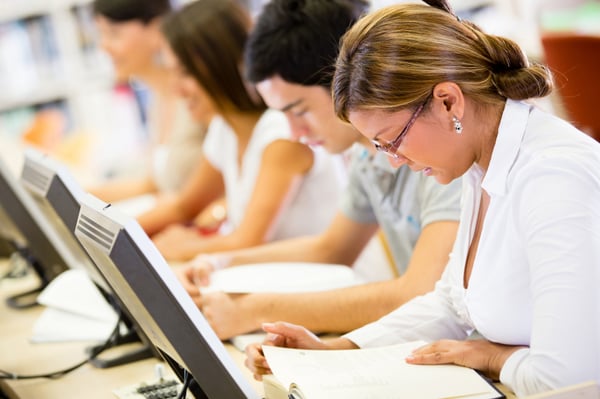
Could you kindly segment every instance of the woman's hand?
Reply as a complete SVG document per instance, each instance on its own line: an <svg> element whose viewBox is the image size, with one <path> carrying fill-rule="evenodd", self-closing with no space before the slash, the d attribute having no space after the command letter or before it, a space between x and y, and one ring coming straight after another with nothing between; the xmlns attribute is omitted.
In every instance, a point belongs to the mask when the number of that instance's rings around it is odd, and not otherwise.
<svg viewBox="0 0 600 399"><path fill-rule="evenodd" d="M253 373L254 380L262 381L262 375L272 374L272 373L264 356L262 349L262 345L267 343L259 344L261 343L253 343L246 346L245 351L247 357L244 362L245 366Z"/></svg>
<svg viewBox="0 0 600 399"><path fill-rule="evenodd" d="M286 322L277 322L275 323L263 323L262 327L264 331L268 333L264 343L263 344L283 347L303 349L329 349L326 343L321 340L321 339L304 327Z"/></svg>
<svg viewBox="0 0 600 399"><path fill-rule="evenodd" d="M262 380L262 375L270 374L271 371L262 351L262 345L269 345L292 348L305 349L353 349L357 346L347 339L341 338L325 342L304 327L284 322L278 322L274 323L264 323L262 327L268 334L262 344L252 344L246 347L245 351L247 356L245 364L253 373L255 379Z"/></svg>
<svg viewBox="0 0 600 399"><path fill-rule="evenodd" d="M157 248L165 258L170 261L188 261L197 255L196 247L198 242L202 242L202 238L199 234L197 228L178 224L173 224L164 229L160 232L152 236L152 240Z"/></svg>
<svg viewBox="0 0 600 399"><path fill-rule="evenodd" d="M200 291L200 284L199 284L193 267L186 265L179 266L173 267L173 272L175 272L175 275L183 287L192 298L192 299L198 308L202 309L202 294Z"/></svg>
<svg viewBox="0 0 600 399"><path fill-rule="evenodd" d="M214 264L210 261L208 256L203 255L198 255L197 257L178 268L177 275L180 280L189 293L191 288L195 292L198 287L210 285L210 275L214 272L215 268Z"/></svg>
<svg viewBox="0 0 600 399"><path fill-rule="evenodd" d="M499 379L500 372L505 362L510 355L523 347L498 344L483 340L469 340L465 341L445 340L441 340L421 347L413 351L411 355L406 359L407 363L414 364L455 364L468 367L482 372L487 376L495 380Z"/></svg>

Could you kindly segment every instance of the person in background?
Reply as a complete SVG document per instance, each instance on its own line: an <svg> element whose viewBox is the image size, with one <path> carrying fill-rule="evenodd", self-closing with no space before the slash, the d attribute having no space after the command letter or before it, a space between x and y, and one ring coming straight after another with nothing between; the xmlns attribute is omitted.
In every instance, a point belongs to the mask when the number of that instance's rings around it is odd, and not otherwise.
<svg viewBox="0 0 600 399"><path fill-rule="evenodd" d="M412 172L408 166L392 167L384 154L376 154L371 142L350 125L339 120L334 112L330 88L339 41L348 28L367 10L367 3L360 0L305 0L300 7L297 2L288 0L272 0L259 15L246 47L247 74L269 106L285 112L294 136L314 146L319 146L334 154L351 150L350 179L337 214L327 229L319 234L277 242L249 249L201 256L178 272L184 285L220 338L225 339L238 334L260 329L261 322L284 319L302 324L321 332L346 332L375 320L412 298L430 291L442 273L455 237L459 214L460 180L445 186L422 174ZM219 292L201 294L196 283L206 278L211 270L228 265L273 261L303 261L352 265L380 227L389 245L399 277L391 280L331 291L290 294L257 294L232 296Z"/></svg>
<svg viewBox="0 0 600 399"><path fill-rule="evenodd" d="M268 343L299 348L328 349L366 348L415 340L430 341L403 360L413 364L457 364L476 369L513 390L519 397L590 380L600 382L600 206L600 144L561 119L538 109L524 100L548 95L552 89L552 76L544 65L530 64L517 44L507 39L486 34L469 22L457 19L446 2L429 0L426 4L405 4L382 9L361 19L345 35L337 61L333 85L335 113L352 124L397 164L420 170L445 185L462 176L464 181L460 224L450 260L434 291L412 300L377 321L330 341L323 341L304 328L282 322L262 326L269 334ZM258 344L247 347L247 364L258 377L269 370ZM481 336L476 339L467 339L475 329Z"/></svg>
<svg viewBox="0 0 600 399"><path fill-rule="evenodd" d="M208 122L208 118L195 122L174 89L174 75L165 64L162 52L164 41L160 28L162 18L171 11L170 0L94 0L93 7L101 39L101 47L108 53L112 60L117 82L135 81L147 87L150 95L149 106L146 113L149 138L149 154L146 169L141 177L122 178L118 177L89 188L90 192L105 201L112 202L127 199L145 194L168 194L180 189L202 156L202 143Z"/></svg>
<svg viewBox="0 0 600 399"><path fill-rule="evenodd" d="M233 0L200 0L187 5L165 19L163 29L172 52L173 66L178 76L179 93L184 97L193 116L200 118L208 114L213 114L204 143L204 158L189 182L172 200L139 216L139 222L168 260L188 260L200 253L244 248L275 240L320 232L329 224L334 213L339 194L346 181L346 173L343 159L298 142L291 137L285 115L281 112L267 109L254 87L242 78L243 50L252 21L243 7ZM193 218L209 204L223 194L226 198L228 215L231 231L209 236L201 236L195 228L182 225Z"/></svg>

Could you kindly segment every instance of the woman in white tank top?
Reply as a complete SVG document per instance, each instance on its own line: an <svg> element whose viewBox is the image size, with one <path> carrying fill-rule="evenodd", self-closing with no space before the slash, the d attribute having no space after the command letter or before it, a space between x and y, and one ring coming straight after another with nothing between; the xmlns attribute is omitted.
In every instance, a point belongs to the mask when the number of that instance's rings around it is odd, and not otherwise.
<svg viewBox="0 0 600 399"><path fill-rule="evenodd" d="M199 119L213 114L204 144L204 158L185 187L169 201L140 216L138 220L168 260L187 260L199 254L254 246L275 239L318 233L328 225L336 210L338 195L346 183L342 158L317 151L292 139L286 117L278 111L268 111L256 92L241 76L243 49L250 25L250 16L235 1L203 0L189 4L165 20L163 29L170 46L171 60L179 76L178 85L180 93L187 102L191 114ZM221 194L226 196L228 224L218 235L203 236L189 222Z"/></svg>

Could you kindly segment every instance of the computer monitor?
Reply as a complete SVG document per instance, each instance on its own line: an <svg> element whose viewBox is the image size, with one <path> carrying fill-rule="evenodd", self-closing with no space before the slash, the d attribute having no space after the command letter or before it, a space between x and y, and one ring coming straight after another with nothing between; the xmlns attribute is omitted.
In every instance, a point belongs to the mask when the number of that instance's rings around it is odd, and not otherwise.
<svg viewBox="0 0 600 399"><path fill-rule="evenodd" d="M174 273L137 221L89 195L83 200L76 230L76 235L135 319L181 380L185 370L194 379L191 390L196 399L204 398L215 399L259 398L208 323L176 277Z"/></svg>
<svg viewBox="0 0 600 399"><path fill-rule="evenodd" d="M67 249L58 236L52 234L51 228L37 207L32 199L20 184L4 162L0 158L0 235L7 242L26 260L40 278L40 285L32 290L15 295L7 299L7 304L12 307L19 308L32 306L36 304L37 294L55 277L67 269L69 263L73 262Z"/></svg>
<svg viewBox="0 0 600 399"><path fill-rule="evenodd" d="M34 201L35 205L55 235L59 237L69 252L71 261L67 266L71 268L83 269L97 286L105 293L112 291L106 281L101 275L77 239L74 234L80 207L79 199L84 197L86 193L71 175L66 166L46 155L29 147L24 154L24 161L19 182L29 194Z"/></svg>
<svg viewBox="0 0 600 399"><path fill-rule="evenodd" d="M80 209L80 201L87 194L73 176L65 165L47 155L33 149L26 149L20 182L29 193L37 207L46 220L68 248L76 262L68 266L72 268L80 268L84 270L116 311L122 314L123 322L127 327L127 331L123 332L117 337L113 338L112 346L139 341L143 343L142 348L135 348L116 357L96 357L92 362L95 366L102 368L110 367L137 360L147 358L153 355L159 356L141 330L135 323L115 294L110 286L93 261L75 236L75 230Z"/></svg>

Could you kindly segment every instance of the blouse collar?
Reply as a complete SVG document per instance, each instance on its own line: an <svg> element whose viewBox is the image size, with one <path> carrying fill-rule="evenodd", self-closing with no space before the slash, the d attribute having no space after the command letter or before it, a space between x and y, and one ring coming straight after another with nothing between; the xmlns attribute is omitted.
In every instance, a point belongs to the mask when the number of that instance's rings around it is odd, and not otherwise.
<svg viewBox="0 0 600 399"><path fill-rule="evenodd" d="M488 168L482 183L482 187L490 194L505 195L507 190L507 184L508 176L515 162L518 155L521 143L525 134L529 116L534 106L521 102L508 99L506 102L500 123L496 140Z"/></svg>

